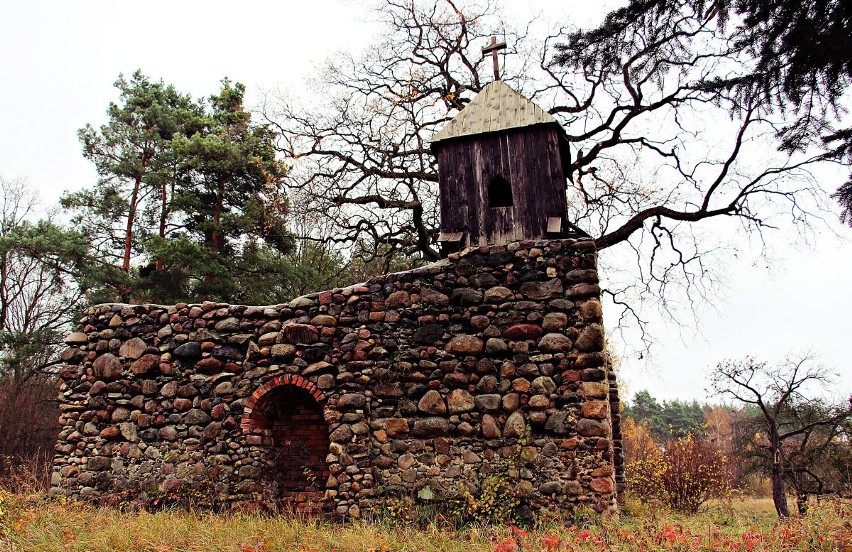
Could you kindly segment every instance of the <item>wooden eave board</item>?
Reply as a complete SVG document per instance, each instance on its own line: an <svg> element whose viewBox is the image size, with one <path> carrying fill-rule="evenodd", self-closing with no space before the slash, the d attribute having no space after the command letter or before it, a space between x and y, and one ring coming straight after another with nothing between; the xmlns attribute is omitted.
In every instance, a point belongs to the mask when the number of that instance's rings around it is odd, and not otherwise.
<svg viewBox="0 0 852 552"><path fill-rule="evenodd" d="M547 221L547 233L561 233L562 228L562 221L560 217L549 217Z"/></svg>
<svg viewBox="0 0 852 552"><path fill-rule="evenodd" d="M458 242L462 240L464 233L462 232L453 232L441 231L439 237L438 242Z"/></svg>
<svg viewBox="0 0 852 552"><path fill-rule="evenodd" d="M454 119L432 137L432 144L464 136L497 132L511 129L543 124L558 124L555 118L501 81L494 81L486 86Z"/></svg>

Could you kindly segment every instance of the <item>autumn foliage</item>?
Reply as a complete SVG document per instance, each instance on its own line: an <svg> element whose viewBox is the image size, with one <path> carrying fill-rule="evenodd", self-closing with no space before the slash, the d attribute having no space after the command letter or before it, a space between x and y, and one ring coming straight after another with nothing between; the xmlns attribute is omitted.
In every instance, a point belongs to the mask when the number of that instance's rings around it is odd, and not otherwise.
<svg viewBox="0 0 852 552"><path fill-rule="evenodd" d="M712 498L724 497L731 492L731 477L726 456L713 444L703 439L689 435L668 442L662 450L649 451L644 458L634 460L626 465L627 483L632 493L643 500L655 500L675 510L691 513L695 513L703 503Z"/></svg>
<svg viewBox="0 0 852 552"><path fill-rule="evenodd" d="M637 461L655 459L659 454L660 450L658 445L651 434L648 422L644 421L638 422L632 417L626 417L622 422L622 437L624 444L625 463L629 465Z"/></svg>

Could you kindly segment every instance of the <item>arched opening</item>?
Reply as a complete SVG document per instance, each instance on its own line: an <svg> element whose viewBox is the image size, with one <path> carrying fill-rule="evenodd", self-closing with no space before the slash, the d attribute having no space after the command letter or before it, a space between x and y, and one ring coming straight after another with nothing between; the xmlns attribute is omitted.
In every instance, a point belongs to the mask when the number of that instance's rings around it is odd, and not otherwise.
<svg viewBox="0 0 852 552"><path fill-rule="evenodd" d="M309 389L313 385L297 376L293 376L301 381L277 385L265 390L255 398L250 416L250 422L243 427L252 435L260 436L265 449L266 472L263 476L266 484L265 499L282 509L308 513L318 513L324 505L325 486L329 476L326 460L329 450L329 430L323 414L323 409L317 400L318 391Z"/></svg>
<svg viewBox="0 0 852 552"><path fill-rule="evenodd" d="M513 205L513 200L511 183L499 174L492 177L488 185L488 201L489 207L509 207Z"/></svg>

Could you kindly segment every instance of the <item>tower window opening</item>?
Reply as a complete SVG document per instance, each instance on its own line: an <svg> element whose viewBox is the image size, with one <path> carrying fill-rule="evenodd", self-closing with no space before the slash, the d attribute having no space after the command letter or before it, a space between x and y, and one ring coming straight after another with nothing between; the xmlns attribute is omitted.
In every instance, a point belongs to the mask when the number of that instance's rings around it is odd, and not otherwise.
<svg viewBox="0 0 852 552"><path fill-rule="evenodd" d="M488 201L489 207L508 207L513 206L513 201L511 183L501 175L495 175L490 181L488 187Z"/></svg>

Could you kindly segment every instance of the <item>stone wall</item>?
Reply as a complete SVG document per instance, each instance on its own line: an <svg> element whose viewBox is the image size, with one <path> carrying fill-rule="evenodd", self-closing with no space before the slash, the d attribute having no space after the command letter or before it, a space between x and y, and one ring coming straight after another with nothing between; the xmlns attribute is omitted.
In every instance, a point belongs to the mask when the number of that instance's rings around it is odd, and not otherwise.
<svg viewBox="0 0 852 552"><path fill-rule="evenodd" d="M52 480L53 492L95 500L196 493L210 506L315 509L353 518L379 509L385 496L448 498L463 486L475 493L486 477L510 477L527 513L542 509L567 510L581 503L601 511L615 508L621 461L616 381L606 362L593 242L567 239L473 248L417 270L376 277L363 284L300 297L285 305L256 307L208 303L197 305L104 305L92 307L67 341L61 398L61 428Z"/></svg>

